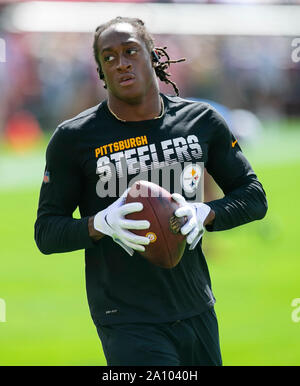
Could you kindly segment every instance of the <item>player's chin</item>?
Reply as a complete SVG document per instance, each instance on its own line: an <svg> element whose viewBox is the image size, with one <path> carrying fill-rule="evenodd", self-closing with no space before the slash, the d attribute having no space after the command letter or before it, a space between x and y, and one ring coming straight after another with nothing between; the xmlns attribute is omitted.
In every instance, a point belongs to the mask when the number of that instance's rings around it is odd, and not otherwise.
<svg viewBox="0 0 300 386"><path fill-rule="evenodd" d="M125 87L123 86L119 86L118 84L117 91L117 95L120 99L129 103L134 103L139 101L143 95L144 93L144 88L137 82L134 83Z"/></svg>

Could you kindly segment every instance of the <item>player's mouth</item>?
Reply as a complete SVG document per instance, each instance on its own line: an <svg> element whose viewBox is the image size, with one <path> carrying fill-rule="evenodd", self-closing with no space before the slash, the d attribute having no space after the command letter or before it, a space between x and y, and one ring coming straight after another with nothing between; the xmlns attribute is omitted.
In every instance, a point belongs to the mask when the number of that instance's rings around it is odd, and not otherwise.
<svg viewBox="0 0 300 386"><path fill-rule="evenodd" d="M119 84L123 87L125 87L131 85L135 82L135 75L133 74L128 74L130 73L122 75L119 79Z"/></svg>

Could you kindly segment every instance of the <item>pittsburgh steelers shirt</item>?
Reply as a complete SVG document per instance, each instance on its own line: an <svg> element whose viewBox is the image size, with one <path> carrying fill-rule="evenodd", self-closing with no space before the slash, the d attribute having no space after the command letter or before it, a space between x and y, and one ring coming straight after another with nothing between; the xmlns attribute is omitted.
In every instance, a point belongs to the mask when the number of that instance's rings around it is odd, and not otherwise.
<svg viewBox="0 0 300 386"><path fill-rule="evenodd" d="M205 168L223 191L224 197L207 203L217 214L212 225L206 227L208 231L226 230L264 217L267 209L266 195L261 184L223 118L208 104L161 94L165 107L164 114L156 120L122 122L111 114L105 101L60 124L55 131L47 147L45 173L41 188L35 231L35 238L38 248L45 254L68 252L85 248L85 268L87 296L92 317L96 325L136 322L167 322L194 316L213 306L215 302L207 263L203 254L201 241L192 252L187 246L179 264L171 269L160 268L150 263L137 252L131 256L107 235L95 243L88 235L88 219L114 202L128 186L138 179L149 180L162 186L172 193L180 193L188 200L198 202L203 200L203 173ZM80 220L72 217L77 206L81 216ZM59 264L59 258L53 256L53 264Z"/></svg>

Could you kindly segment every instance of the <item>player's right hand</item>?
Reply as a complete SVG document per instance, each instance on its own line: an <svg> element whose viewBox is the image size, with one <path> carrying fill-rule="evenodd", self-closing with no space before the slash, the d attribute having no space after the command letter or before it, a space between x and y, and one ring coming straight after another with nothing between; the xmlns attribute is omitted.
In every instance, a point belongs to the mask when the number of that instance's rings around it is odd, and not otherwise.
<svg viewBox="0 0 300 386"><path fill-rule="evenodd" d="M144 253L145 249L144 245L148 245L150 241L147 237L138 236L128 230L131 229L140 230L149 229L150 225L150 222L146 220L130 220L125 218L126 215L135 212L140 212L143 208L142 203L137 202L125 204L126 197L130 188L128 188L119 199L105 209L97 213L94 217L94 228L98 231L113 238L113 240L126 250L132 256L135 250Z"/></svg>

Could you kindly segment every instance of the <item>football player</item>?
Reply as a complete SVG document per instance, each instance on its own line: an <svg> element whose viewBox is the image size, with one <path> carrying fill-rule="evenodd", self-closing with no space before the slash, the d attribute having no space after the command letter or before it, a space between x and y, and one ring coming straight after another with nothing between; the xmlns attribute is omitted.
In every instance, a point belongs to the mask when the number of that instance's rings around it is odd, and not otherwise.
<svg viewBox="0 0 300 386"><path fill-rule="evenodd" d="M87 294L91 315L100 337L108 365L157 365L161 366L200 365L222 365L217 319L214 308L215 301L208 269L201 247L203 231L221 231L263 218L267 210L266 195L260 182L223 119L209 104L182 99L178 95L178 89L167 72L170 64L177 61L170 60L165 47L156 47L143 22L139 19L118 17L98 27L94 37L94 53L99 76L107 92L107 100L60 124L54 133L47 148L45 173L47 177L42 183L37 219L35 225L35 240L40 250L47 254L85 249ZM178 167L182 174L170 173L168 188L181 207L174 214L179 217L186 216L188 220L180 230L187 240L185 252L179 264L173 269L159 268L140 256L139 251L144 251L150 240L145 237L134 235L133 229L149 229L148 219L136 221L126 219L126 214L143 210L140 202L125 204L128 188L135 177L158 170L162 171L169 166ZM201 202L187 194L192 191L197 199L198 180L203 165L225 194L223 198L209 202ZM159 90L158 79L173 86L176 96L163 95ZM192 177L175 190L184 170L190 170ZM78 205L82 217L76 220L71 216Z"/></svg>

